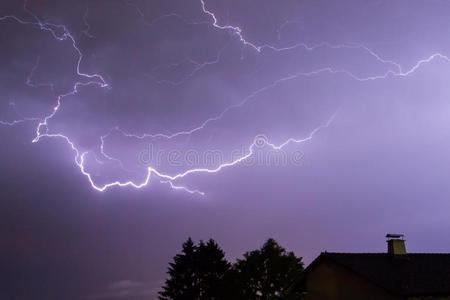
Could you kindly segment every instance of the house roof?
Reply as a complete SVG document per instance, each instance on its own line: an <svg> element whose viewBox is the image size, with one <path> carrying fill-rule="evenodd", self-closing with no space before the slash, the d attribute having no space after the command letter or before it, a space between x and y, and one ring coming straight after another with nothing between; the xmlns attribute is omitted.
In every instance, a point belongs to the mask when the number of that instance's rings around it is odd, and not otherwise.
<svg viewBox="0 0 450 300"><path fill-rule="evenodd" d="M339 265L344 267L393 294L405 296L436 295L450 295L450 254L411 254L395 255L384 253L333 253L323 252L305 271L305 276L316 265L323 260L329 260Z"/></svg>

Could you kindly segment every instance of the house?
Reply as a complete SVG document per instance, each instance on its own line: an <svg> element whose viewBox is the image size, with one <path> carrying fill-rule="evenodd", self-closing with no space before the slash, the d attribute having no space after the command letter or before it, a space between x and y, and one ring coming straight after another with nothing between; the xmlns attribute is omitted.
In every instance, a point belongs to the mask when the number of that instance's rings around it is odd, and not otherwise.
<svg viewBox="0 0 450 300"><path fill-rule="evenodd" d="M403 235L387 235L388 253L338 253L322 252L305 270L299 286L305 292L305 299L309 300L360 299L368 300L373 299L450 299L450 254L407 253Z"/></svg>

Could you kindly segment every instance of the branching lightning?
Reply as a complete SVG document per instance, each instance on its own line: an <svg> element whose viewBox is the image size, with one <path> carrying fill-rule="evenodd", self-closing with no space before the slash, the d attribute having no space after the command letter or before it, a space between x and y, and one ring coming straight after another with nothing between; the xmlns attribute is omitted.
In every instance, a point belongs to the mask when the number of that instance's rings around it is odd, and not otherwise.
<svg viewBox="0 0 450 300"><path fill-rule="evenodd" d="M232 104L213 116L205 120L195 127L170 134L154 133L129 133L116 126L100 137L100 152L102 160L98 159L94 154L88 151L81 151L70 138L62 133L52 133L49 128L49 122L58 112L65 97L77 94L82 86L96 86L100 88L112 88L100 74L89 74L81 72L81 66L83 59L83 54L77 44L76 40L65 25L44 22L34 13L28 9L26 0L23 9L34 21L25 20L13 15L1 16L0 21L13 21L20 24L33 26L52 35L55 40L62 42L69 42L77 54L76 75L83 80L75 83L71 90L56 96L56 103L48 114L44 118L26 117L11 121L0 121L0 125L11 126L30 121L38 121L32 143L38 142L43 138L56 138L64 140L71 148L75 154L74 160L82 174L86 176L92 188L98 191L104 191L113 186L123 187L127 186L140 189L148 185L150 179L154 177L162 184L167 184L172 190L181 190L190 194L205 195L201 191L177 185L176 181L194 174L211 174L218 173L224 169L235 166L254 155L257 141L251 142L245 154L235 159L213 168L194 168L175 174L167 174L153 167L148 167L143 181L139 183L131 181L115 181L100 185L95 182L91 173L87 172L86 161L88 155L93 154L96 162L100 164L105 160L117 163L121 169L127 172L133 172L125 167L122 161L108 154L105 148L105 140L114 132L118 132L124 136L137 139L158 138L170 140L183 136L188 136L205 129L211 124L222 119L229 113L244 106L258 95L283 83L302 77L317 76L324 73L333 74L342 74L360 82L386 79L390 77L408 77L422 66L436 59L441 59L450 63L449 57L439 53L435 53L426 58L418 60L412 67L405 71L399 63L383 58L365 45L354 43L346 43L335 45L325 42L315 45L300 43L284 47L277 47L268 44L258 45L246 39L240 26L221 25L214 12L208 9L205 0L199 0L202 12L210 21L189 22L180 15L175 13L166 14L148 22L143 12L135 2L125 0L126 4L134 8L147 26L152 26L166 18L176 18L188 24L196 25L211 26L216 29L229 31L239 40L242 45L260 53L266 50L276 52L300 49L307 51L314 51L320 48L339 49L352 49L359 50L373 57L378 63L388 66L388 70L383 73L364 77L358 76L347 70L327 67L308 72L300 72L275 80L271 83L256 90L236 104ZM222 48L214 60L201 62L190 59L185 60L194 67L191 72L178 81L161 80L154 77L158 84L181 85L194 76L201 70L215 64L219 63L222 55ZM329 120L315 129L307 136L303 138L296 138L292 137L279 144L275 144L267 140L263 144L274 150L280 150L290 144L300 144L310 141L321 130L330 126L334 119L334 114ZM26 80L26 84L31 87L49 87L54 93L54 83L37 83L33 81L33 76L39 67L40 57L38 57ZM91 27L87 20L89 12L87 8L82 20L85 26L83 34L90 38L95 38L90 32ZM287 20L278 29L278 38L281 39L281 30L289 24L298 22ZM158 67L153 70L158 71Z"/></svg>

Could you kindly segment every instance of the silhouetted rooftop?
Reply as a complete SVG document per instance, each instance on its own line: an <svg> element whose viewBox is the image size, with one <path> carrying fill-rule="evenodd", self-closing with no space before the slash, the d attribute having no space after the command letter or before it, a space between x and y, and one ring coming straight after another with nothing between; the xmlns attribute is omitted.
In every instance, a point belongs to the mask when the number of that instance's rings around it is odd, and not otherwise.
<svg viewBox="0 0 450 300"><path fill-rule="evenodd" d="M326 259L344 267L386 290L394 294L406 296L435 295L450 295L450 254L416 254L410 253L402 255L393 255L385 253L335 253L323 252L305 271L306 273L320 261Z"/></svg>

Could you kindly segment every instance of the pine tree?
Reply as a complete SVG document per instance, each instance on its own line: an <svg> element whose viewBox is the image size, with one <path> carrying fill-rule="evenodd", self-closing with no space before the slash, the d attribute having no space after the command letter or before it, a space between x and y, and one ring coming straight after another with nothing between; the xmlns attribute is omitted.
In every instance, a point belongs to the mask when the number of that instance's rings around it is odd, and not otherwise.
<svg viewBox="0 0 450 300"><path fill-rule="evenodd" d="M231 266L225 259L225 255L222 249L211 239L206 244L201 241L196 247L190 237L183 245L182 254L178 254L174 257L174 261L170 263L168 273L169 277L166 281L162 291L159 294L161 300L206 300L223 299L223 285L225 275Z"/></svg>
<svg viewBox="0 0 450 300"><path fill-rule="evenodd" d="M174 299L180 300L184 299L188 300L195 299L198 294L197 280L196 275L195 257L197 248L190 237L182 246L182 254L178 254L174 257L174 261L169 264L168 274L170 278L166 280L165 285L162 292L159 293L160 295L159 299L163 300Z"/></svg>

